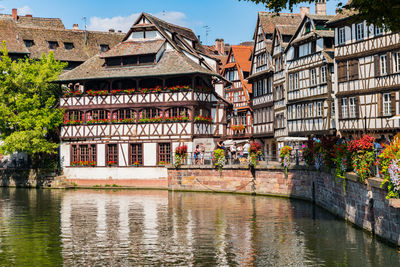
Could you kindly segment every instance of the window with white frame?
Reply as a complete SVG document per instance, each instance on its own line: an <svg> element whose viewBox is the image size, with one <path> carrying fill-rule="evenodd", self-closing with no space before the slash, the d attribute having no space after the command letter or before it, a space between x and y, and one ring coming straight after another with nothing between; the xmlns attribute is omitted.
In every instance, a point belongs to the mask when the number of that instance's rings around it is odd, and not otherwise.
<svg viewBox="0 0 400 267"><path fill-rule="evenodd" d="M240 102L239 101L239 93L238 92L234 92L234 103Z"/></svg>
<svg viewBox="0 0 400 267"><path fill-rule="evenodd" d="M391 95L390 93L386 93L382 95L383 105L383 114L384 116L388 116L392 115L391 112Z"/></svg>
<svg viewBox="0 0 400 267"><path fill-rule="evenodd" d="M297 114L296 118L298 119L301 118L301 106L299 105L297 105Z"/></svg>
<svg viewBox="0 0 400 267"><path fill-rule="evenodd" d="M311 86L315 86L317 84L316 77L316 69L312 69L311 68L310 73Z"/></svg>
<svg viewBox="0 0 400 267"><path fill-rule="evenodd" d="M355 99L354 97L350 97L348 100L349 108L349 118L355 118L356 116L356 106Z"/></svg>
<svg viewBox="0 0 400 267"><path fill-rule="evenodd" d="M317 102L317 116L323 116L322 102Z"/></svg>
<svg viewBox="0 0 400 267"><path fill-rule="evenodd" d="M288 117L290 119L292 119L292 112L291 114L292 111L291 106L289 106L287 107Z"/></svg>
<svg viewBox="0 0 400 267"><path fill-rule="evenodd" d="M294 74L289 74L289 91L293 91L294 89Z"/></svg>
<svg viewBox="0 0 400 267"><path fill-rule="evenodd" d="M294 88L295 90L299 89L299 74L298 72L294 74Z"/></svg>
<svg viewBox="0 0 400 267"><path fill-rule="evenodd" d="M327 66L322 66L320 70L321 71L320 76L321 80L321 83L326 83L327 81Z"/></svg>
<svg viewBox="0 0 400 267"><path fill-rule="evenodd" d="M362 40L364 37L364 23L358 23L360 24L356 24L356 40Z"/></svg>
<svg viewBox="0 0 400 267"><path fill-rule="evenodd" d="M383 31L383 28L381 27L375 26L374 28L375 34L376 36L381 35L382 35Z"/></svg>
<svg viewBox="0 0 400 267"><path fill-rule="evenodd" d="M400 72L400 52L394 52L393 55L393 71L396 72Z"/></svg>
<svg viewBox="0 0 400 267"><path fill-rule="evenodd" d="M342 97L341 102L342 118L348 118L348 100L347 98L343 98Z"/></svg>
<svg viewBox="0 0 400 267"><path fill-rule="evenodd" d="M310 103L308 105L308 117L312 118L313 116L313 105L314 104Z"/></svg>
<svg viewBox="0 0 400 267"><path fill-rule="evenodd" d="M339 28L338 31L338 43L340 44L344 44L345 42L345 27L341 27L343 28Z"/></svg>
<svg viewBox="0 0 400 267"><path fill-rule="evenodd" d="M380 58L380 74L382 75L386 75L387 73L387 55L381 55Z"/></svg>

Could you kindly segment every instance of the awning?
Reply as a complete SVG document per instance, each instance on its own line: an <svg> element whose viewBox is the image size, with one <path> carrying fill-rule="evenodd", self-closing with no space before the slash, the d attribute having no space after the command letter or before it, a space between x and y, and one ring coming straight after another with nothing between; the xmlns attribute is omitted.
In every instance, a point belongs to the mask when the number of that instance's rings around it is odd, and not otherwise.
<svg viewBox="0 0 400 267"><path fill-rule="evenodd" d="M281 137L276 139L278 140L276 141L281 142L301 142L308 141L308 138L306 137Z"/></svg>
<svg viewBox="0 0 400 267"><path fill-rule="evenodd" d="M227 140L223 141L225 146L229 146L232 145L235 141L237 145L238 144L246 143L250 140L244 139L242 140Z"/></svg>

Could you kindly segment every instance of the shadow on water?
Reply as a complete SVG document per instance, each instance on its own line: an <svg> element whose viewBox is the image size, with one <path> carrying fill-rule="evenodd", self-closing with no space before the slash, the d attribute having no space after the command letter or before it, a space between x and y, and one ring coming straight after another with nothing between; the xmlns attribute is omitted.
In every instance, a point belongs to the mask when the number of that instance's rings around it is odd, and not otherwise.
<svg viewBox="0 0 400 267"><path fill-rule="evenodd" d="M354 266L397 266L400 260L397 250L372 238L368 234L347 224L308 202L268 197L222 194L155 191L121 191L85 190L68 191L25 189L0 189L0 265L59 266L130 266L134 265L259 266L319 266L323 265Z"/></svg>

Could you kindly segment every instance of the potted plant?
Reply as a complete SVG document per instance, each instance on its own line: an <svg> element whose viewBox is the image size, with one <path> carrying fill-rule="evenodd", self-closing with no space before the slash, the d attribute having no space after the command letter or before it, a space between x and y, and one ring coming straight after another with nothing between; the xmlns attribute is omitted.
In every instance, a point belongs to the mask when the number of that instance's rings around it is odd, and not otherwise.
<svg viewBox="0 0 400 267"><path fill-rule="evenodd" d="M291 152L293 149L292 147L288 146L284 146L280 151L280 156L282 164L282 165L284 168L285 176L289 175L288 174L288 168L290 164L290 158Z"/></svg>
<svg viewBox="0 0 400 267"><path fill-rule="evenodd" d="M176 168L179 168L183 164L187 157L187 146L185 145L181 145L183 146L178 146L175 150L175 160L174 164Z"/></svg>
<svg viewBox="0 0 400 267"><path fill-rule="evenodd" d="M261 144L260 144L257 142L252 142L252 143L250 146L249 153L250 159L249 163L250 167L251 167L255 168L257 164L258 160L257 160L260 155L261 157L262 151L261 153L262 148Z"/></svg>

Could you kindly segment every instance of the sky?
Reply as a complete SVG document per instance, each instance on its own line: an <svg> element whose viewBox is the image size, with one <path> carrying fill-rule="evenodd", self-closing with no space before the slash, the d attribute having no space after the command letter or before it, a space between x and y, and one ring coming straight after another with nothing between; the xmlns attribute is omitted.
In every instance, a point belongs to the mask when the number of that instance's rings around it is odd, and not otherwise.
<svg viewBox="0 0 400 267"><path fill-rule="evenodd" d="M216 38L223 38L226 43L235 44L251 40L255 29L258 11L268 11L264 5L251 2L233 0L113 0L0 0L0 13L11 14L12 8L17 8L20 15L31 14L37 17L61 18L67 28L71 28L74 23L78 24L81 29L85 26L85 17L88 30L100 30L107 31L111 28L127 32L139 14L144 11L172 23L190 28L199 36L203 44L213 44ZM327 4L327 14L334 14L336 7L340 0L329 0ZM311 13L314 13L314 4L310 4ZM299 13L299 5L292 12ZM309 6L305 2L302 6Z"/></svg>

